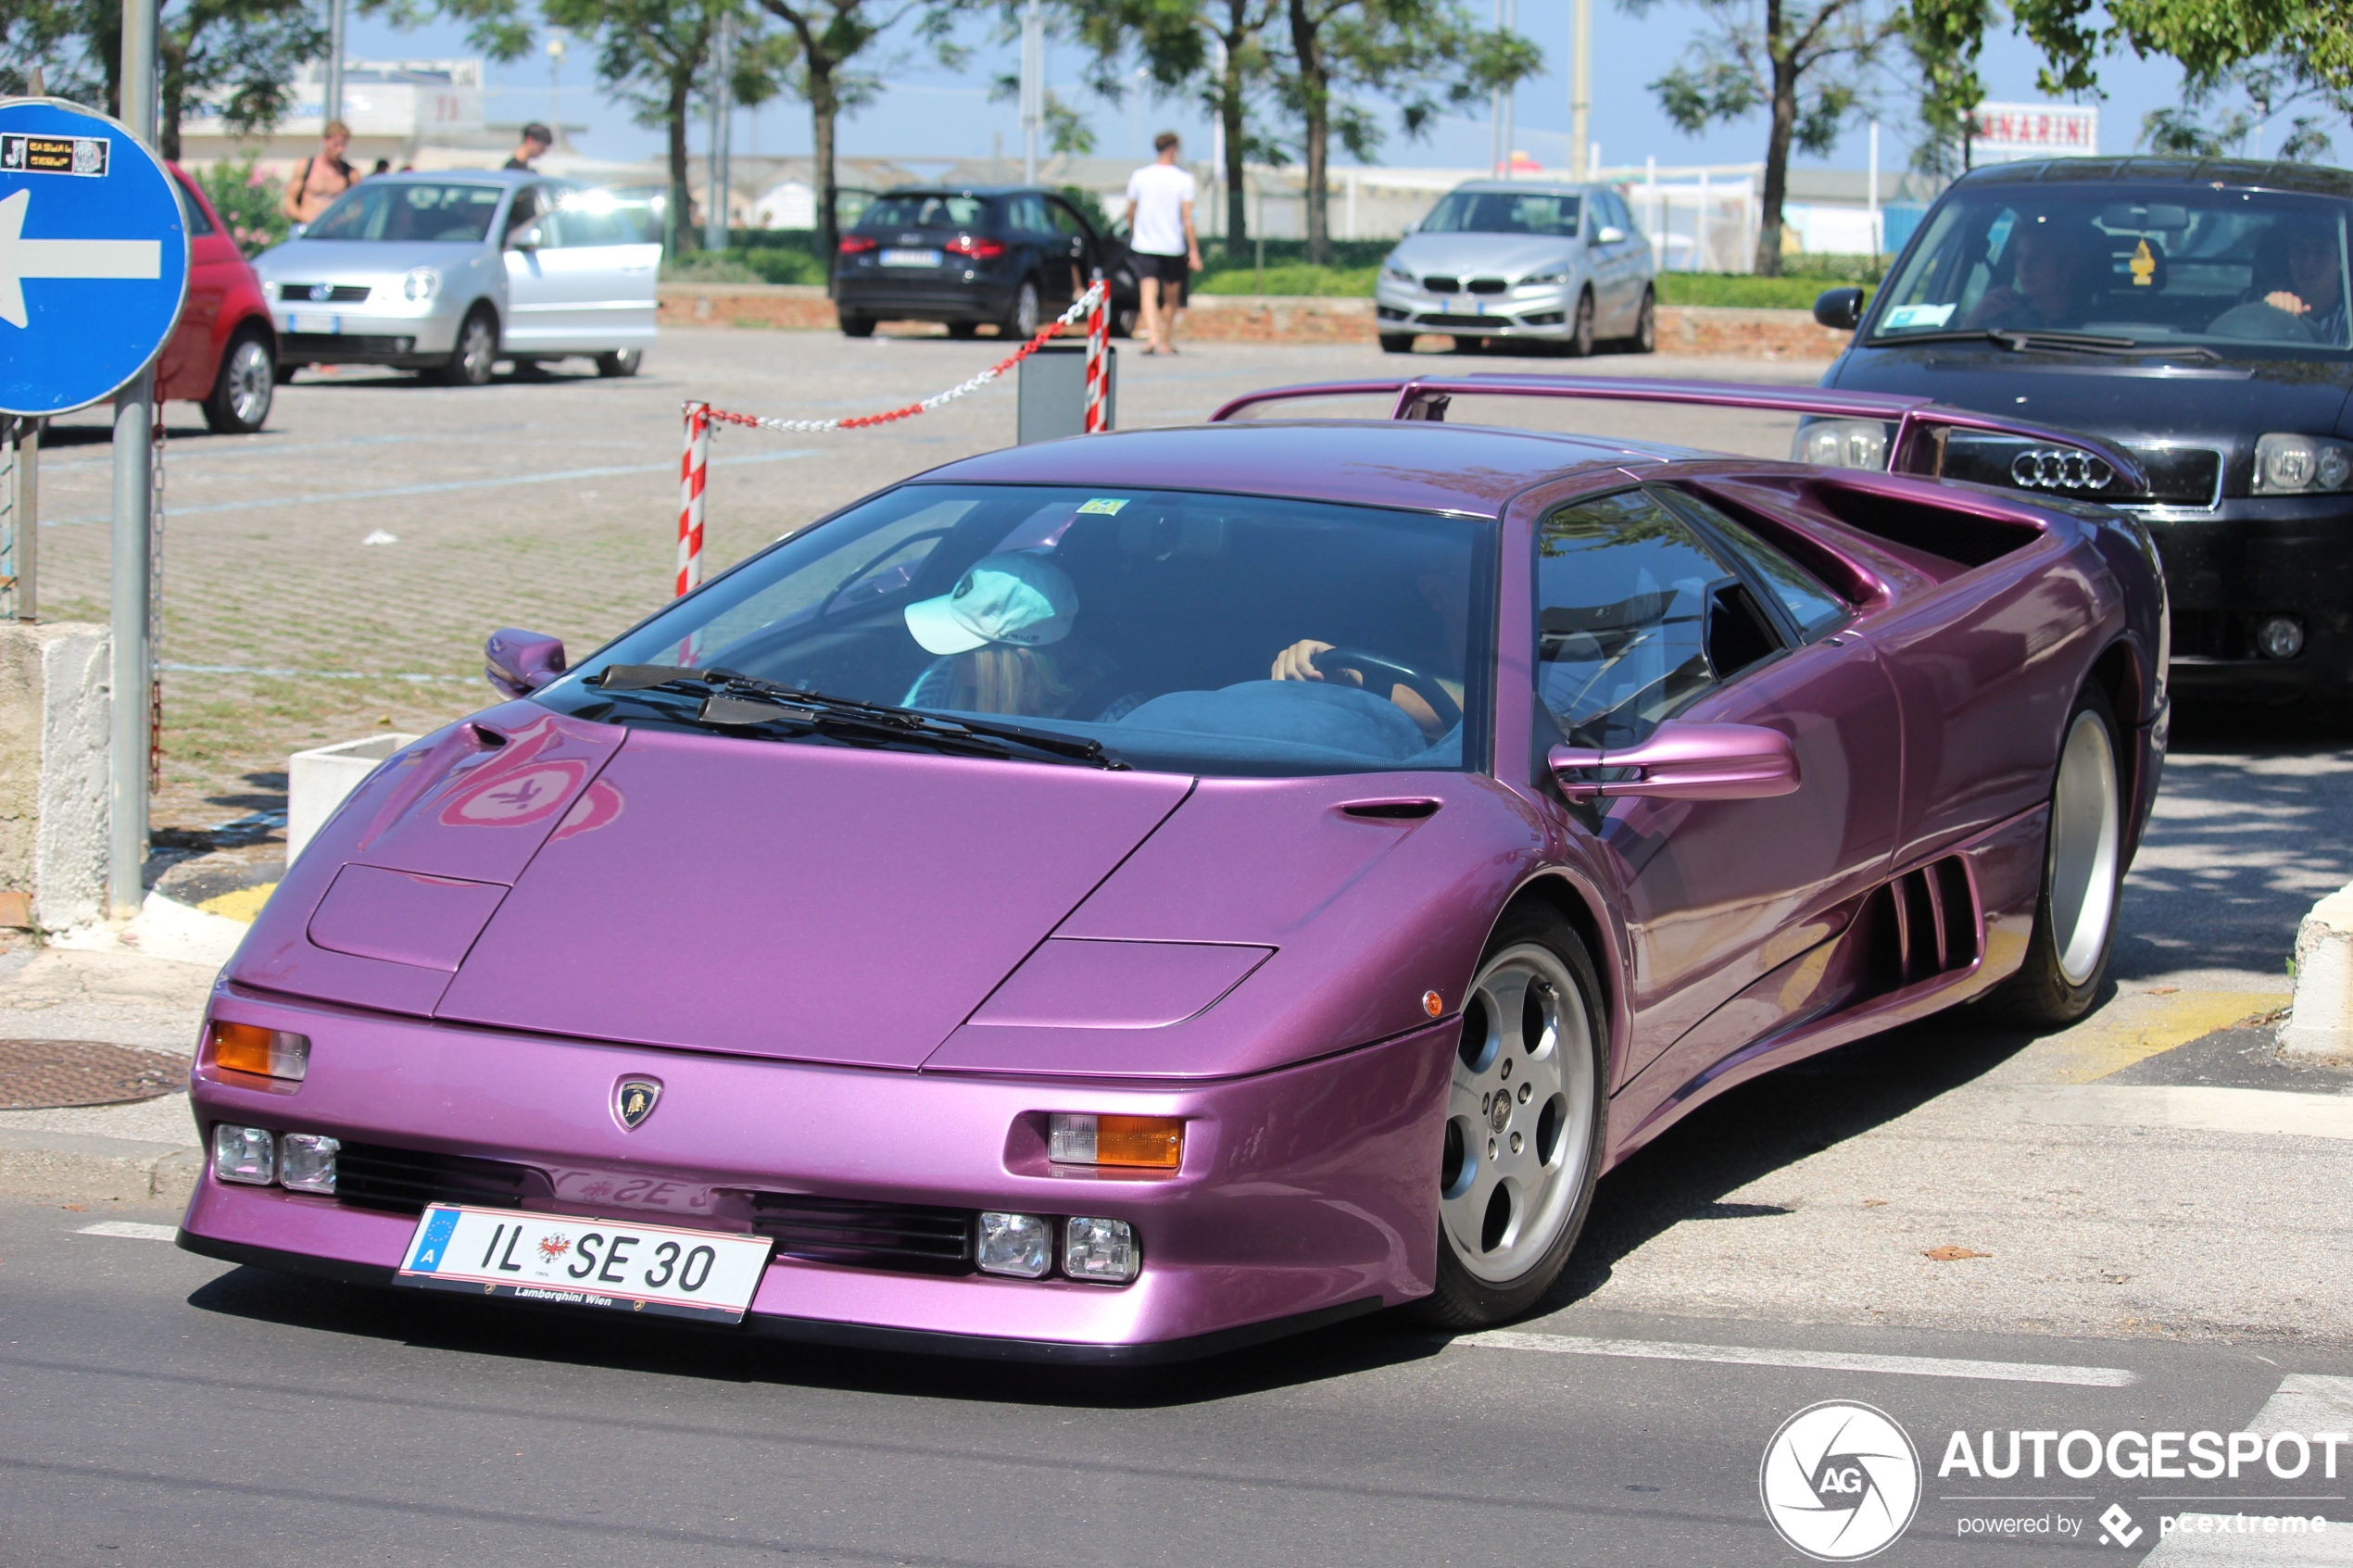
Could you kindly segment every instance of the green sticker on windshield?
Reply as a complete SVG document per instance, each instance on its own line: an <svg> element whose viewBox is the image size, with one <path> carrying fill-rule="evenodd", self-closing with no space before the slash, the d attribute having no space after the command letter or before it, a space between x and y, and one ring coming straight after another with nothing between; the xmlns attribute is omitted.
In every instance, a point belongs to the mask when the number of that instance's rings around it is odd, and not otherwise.
<svg viewBox="0 0 2353 1568"><path fill-rule="evenodd" d="M1088 500L1077 508L1078 514L1116 515L1128 504L1128 498L1113 498L1098 497Z"/></svg>

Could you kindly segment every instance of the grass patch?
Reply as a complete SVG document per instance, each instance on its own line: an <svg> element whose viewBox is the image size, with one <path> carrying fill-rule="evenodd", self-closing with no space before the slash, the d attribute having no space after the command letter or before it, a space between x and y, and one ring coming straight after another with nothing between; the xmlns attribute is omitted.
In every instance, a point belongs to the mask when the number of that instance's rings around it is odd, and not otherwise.
<svg viewBox="0 0 2353 1568"><path fill-rule="evenodd" d="M1369 297L1373 292L1378 264L1357 267L1315 266L1302 262L1266 266L1261 289L1259 270L1252 265L1232 266L1221 263L1195 276L1192 284L1194 292L1225 295L1265 295L1286 296Z"/></svg>
<svg viewBox="0 0 2353 1568"><path fill-rule="evenodd" d="M1742 274L1672 272L1661 274L1656 283L1659 304L1672 306L1810 309L1818 295L1828 289L1853 283L1854 280L1808 275L1768 277Z"/></svg>

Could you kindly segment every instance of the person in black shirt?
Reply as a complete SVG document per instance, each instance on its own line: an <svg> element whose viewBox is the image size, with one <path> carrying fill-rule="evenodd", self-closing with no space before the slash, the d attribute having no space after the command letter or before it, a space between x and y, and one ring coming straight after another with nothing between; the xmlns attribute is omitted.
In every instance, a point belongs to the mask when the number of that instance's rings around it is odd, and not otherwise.
<svg viewBox="0 0 2353 1568"><path fill-rule="evenodd" d="M506 169L532 171L534 162L551 148L555 138L552 132L544 123L533 122L523 127L520 146L502 167Z"/></svg>

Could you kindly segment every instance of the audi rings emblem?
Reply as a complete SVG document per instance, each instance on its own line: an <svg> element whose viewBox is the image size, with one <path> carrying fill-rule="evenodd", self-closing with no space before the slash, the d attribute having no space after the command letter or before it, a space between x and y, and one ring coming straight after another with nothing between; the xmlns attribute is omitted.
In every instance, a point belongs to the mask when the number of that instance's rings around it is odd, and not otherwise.
<svg viewBox="0 0 2353 1568"><path fill-rule="evenodd" d="M2112 483L2116 473L2105 459L2072 448L2035 448L2017 453L2009 468L2014 483L2021 487L2063 490L2103 490Z"/></svg>

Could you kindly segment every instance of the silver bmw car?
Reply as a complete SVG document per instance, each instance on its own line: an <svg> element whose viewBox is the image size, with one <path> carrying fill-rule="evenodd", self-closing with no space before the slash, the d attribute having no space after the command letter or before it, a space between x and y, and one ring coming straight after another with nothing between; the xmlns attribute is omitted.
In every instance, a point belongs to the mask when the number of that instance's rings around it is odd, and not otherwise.
<svg viewBox="0 0 2353 1568"><path fill-rule="evenodd" d="M522 170L386 174L364 179L298 234L255 259L279 336L281 378L305 364L383 364L427 371L453 384L483 384L501 360L519 364L589 356L604 376L634 375L656 333L656 283L661 253L648 209L605 192Z"/></svg>
<svg viewBox="0 0 2353 1568"><path fill-rule="evenodd" d="M1622 198L1607 186L1474 181L1450 192L1388 257L1376 283L1377 328L1384 350L1407 353L1419 332L1450 333L1459 347L1476 349L1493 340L1528 340L1557 345L1577 356L1591 354L1598 340L1616 339L1638 352L1652 352L1655 338L1655 261Z"/></svg>

